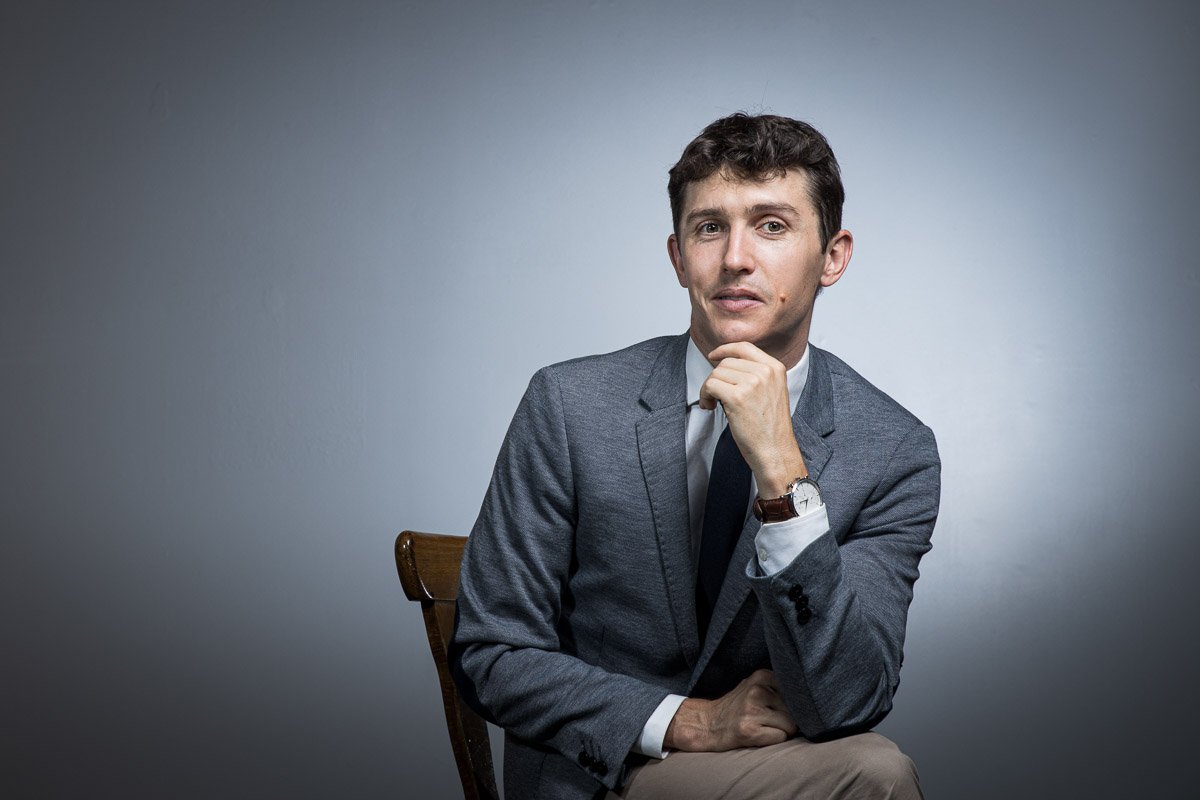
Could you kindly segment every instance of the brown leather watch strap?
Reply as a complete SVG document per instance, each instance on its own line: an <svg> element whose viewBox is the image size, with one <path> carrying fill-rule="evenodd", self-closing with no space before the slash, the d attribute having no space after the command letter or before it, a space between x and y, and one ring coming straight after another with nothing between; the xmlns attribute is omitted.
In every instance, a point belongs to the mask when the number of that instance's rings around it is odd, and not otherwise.
<svg viewBox="0 0 1200 800"><path fill-rule="evenodd" d="M781 522L798 516L792 500L792 494L790 492L780 497L766 500L756 496L753 506L753 511L756 518L765 523Z"/></svg>

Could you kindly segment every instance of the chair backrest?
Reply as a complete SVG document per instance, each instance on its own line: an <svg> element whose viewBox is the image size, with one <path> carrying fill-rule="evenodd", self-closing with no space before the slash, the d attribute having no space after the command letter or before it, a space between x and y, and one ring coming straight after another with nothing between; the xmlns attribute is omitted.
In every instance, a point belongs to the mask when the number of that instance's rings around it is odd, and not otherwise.
<svg viewBox="0 0 1200 800"><path fill-rule="evenodd" d="M455 606L458 592L460 563L467 539L462 537L404 531L396 538L395 555L400 581L409 600L420 602L430 648L437 668L448 729L466 800L499 800L486 722L463 702L451 678L446 649L453 631Z"/></svg>

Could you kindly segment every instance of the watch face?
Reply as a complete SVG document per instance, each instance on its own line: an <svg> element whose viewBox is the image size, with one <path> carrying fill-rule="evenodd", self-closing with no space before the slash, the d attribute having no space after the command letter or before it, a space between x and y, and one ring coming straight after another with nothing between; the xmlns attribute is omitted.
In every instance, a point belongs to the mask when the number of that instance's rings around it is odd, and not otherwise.
<svg viewBox="0 0 1200 800"><path fill-rule="evenodd" d="M819 490L815 482L807 478L795 483L792 495L793 505L798 515L802 514L822 503Z"/></svg>

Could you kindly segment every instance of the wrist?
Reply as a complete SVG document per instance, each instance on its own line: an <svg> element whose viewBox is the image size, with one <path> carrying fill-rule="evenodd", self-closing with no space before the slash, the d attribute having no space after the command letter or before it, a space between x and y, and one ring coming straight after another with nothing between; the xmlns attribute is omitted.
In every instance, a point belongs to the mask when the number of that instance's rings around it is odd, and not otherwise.
<svg viewBox="0 0 1200 800"><path fill-rule="evenodd" d="M764 499L774 499L786 493L793 482L799 477L807 476L808 471L802 455L798 447L793 440L790 452L786 452L784 456L768 467L762 470L763 475L755 474L755 479L758 489L758 495Z"/></svg>
<svg viewBox="0 0 1200 800"><path fill-rule="evenodd" d="M707 749L705 745L708 732L707 726L704 721L704 709L711 701L687 697L679 707L668 726L663 742L663 747L667 749L695 752Z"/></svg>

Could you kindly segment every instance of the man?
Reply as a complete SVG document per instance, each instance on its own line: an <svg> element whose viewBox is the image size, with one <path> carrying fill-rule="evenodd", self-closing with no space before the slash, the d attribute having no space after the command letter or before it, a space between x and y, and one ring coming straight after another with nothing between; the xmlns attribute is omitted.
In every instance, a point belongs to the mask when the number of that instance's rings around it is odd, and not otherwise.
<svg viewBox="0 0 1200 800"><path fill-rule="evenodd" d="M939 499L939 459L931 430L833 356L807 344L815 296L842 277L854 243L840 222L843 193L838 165L823 136L804 123L780 117L736 114L708 125L669 173L674 226L667 248L680 284L688 290L692 308L689 334L650 340L615 353L570 361L538 371L516 413L464 556L452 664L466 701L506 730L505 783L509 798L668 798L921 797L913 765L889 740L868 731L889 712L899 676L906 619L920 557L928 550Z"/></svg>

